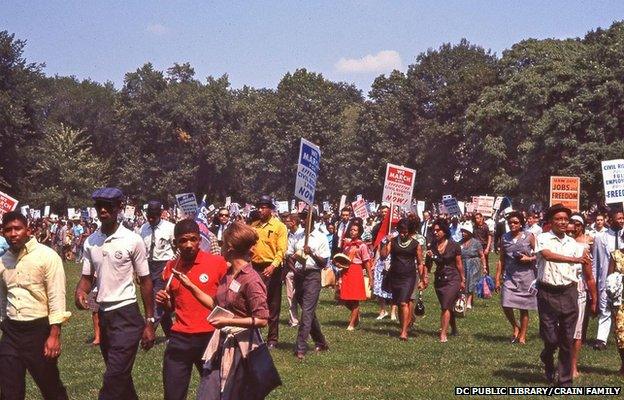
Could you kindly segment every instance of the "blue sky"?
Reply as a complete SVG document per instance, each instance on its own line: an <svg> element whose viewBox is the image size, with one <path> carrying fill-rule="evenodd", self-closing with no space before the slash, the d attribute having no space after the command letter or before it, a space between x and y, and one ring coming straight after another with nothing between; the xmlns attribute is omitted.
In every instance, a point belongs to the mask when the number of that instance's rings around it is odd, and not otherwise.
<svg viewBox="0 0 624 400"><path fill-rule="evenodd" d="M504 49L523 39L581 37L589 30L599 27L608 28L614 20L624 19L624 1L532 1L476 0L454 1L218 1L155 2L124 1L0 1L0 30L7 30L28 41L25 54L29 61L45 62L47 74L73 75L102 82L109 80L120 88L125 74L150 61L159 69L166 69L175 62L190 62L195 69L198 80L227 73L234 88L249 86L274 88L285 73L302 67L322 74L329 79L354 83L366 93L375 77L396 68L405 71L419 53L447 42L456 43L463 37L500 55Z"/></svg>

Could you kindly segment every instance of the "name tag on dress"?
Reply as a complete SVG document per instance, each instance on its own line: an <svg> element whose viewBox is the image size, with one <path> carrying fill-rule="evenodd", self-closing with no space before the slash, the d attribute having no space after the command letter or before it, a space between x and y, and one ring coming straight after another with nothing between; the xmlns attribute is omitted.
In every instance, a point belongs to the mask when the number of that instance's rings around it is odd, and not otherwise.
<svg viewBox="0 0 624 400"><path fill-rule="evenodd" d="M240 283L235 280L233 280L229 286L229 289L234 292L237 293L239 292L241 285Z"/></svg>

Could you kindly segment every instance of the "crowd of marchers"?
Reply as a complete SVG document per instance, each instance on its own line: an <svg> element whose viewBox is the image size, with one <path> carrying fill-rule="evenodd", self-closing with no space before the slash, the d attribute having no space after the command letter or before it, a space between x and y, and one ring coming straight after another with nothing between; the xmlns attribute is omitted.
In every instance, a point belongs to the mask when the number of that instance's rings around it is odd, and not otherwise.
<svg viewBox="0 0 624 400"><path fill-rule="evenodd" d="M32 219L17 212L4 213L0 241L0 300L2 304L2 337L0 341L0 389L4 398L23 399L25 395L25 375L28 371L46 399L68 398L56 364L62 351L61 330L71 317L65 306L66 287L64 259L80 264L81 276L74 293L76 308L91 311L93 319L93 345L99 345L105 365L99 399L139 399L132 380L132 369L139 346L148 351L155 343L157 326L163 328L165 351L162 365L163 391L165 399L186 399L193 369L201 375L197 399L261 398L266 394L256 390L250 354L262 348L272 349L280 346L280 321L283 287L288 301L288 324L297 330L294 358L301 360L309 354L308 342L311 338L315 354L331 349L316 313L322 286L334 287L336 301L345 306L345 329L355 335L361 324L360 303L374 298L380 306L377 321L388 317L398 322L397 337L404 342L416 341L413 327L425 309L422 292L434 289L439 305L439 340L443 343L460 334L461 317L477 312L474 297L491 298L491 292L499 292L502 311L510 326L510 344L526 345L530 312L538 312L545 378L549 383L568 387L578 375L583 343L604 351L610 335L614 333L624 376L624 307L622 303L622 275L624 271L624 213L615 207L607 212L577 213L558 203L540 213L507 208L485 216L480 212L453 216L428 211L391 213L385 204L365 218L357 218L350 207L324 213L310 207L279 213L271 196L260 196L249 212L233 214L228 207L216 208L207 227L193 215L177 218L155 198L131 218L123 215L123 193L117 188L99 188L92 195L95 217L84 220ZM598 317L598 332L587 333L589 318ZM266 327L263 339L258 330ZM137 301L141 297L143 316Z"/></svg>

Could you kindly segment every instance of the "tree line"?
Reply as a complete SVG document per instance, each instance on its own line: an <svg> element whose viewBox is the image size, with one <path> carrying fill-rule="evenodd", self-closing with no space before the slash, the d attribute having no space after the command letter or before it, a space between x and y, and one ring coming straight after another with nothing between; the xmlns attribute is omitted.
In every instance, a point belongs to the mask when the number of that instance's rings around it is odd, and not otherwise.
<svg viewBox="0 0 624 400"><path fill-rule="evenodd" d="M304 68L285 74L275 89L231 88L227 75L200 80L189 63L179 63L162 72L149 63L125 75L123 86L44 74L44 65L24 59L25 41L4 30L0 35L0 188L34 208L49 204L56 209L90 204L89 196L94 186L117 185L138 202L153 197L173 201L172 194L191 191L206 195L210 201L222 202L226 195L250 203L262 192L284 199L292 198L300 136L320 145L323 153L316 197L319 201L360 194L369 199L380 199L386 162L409 166L417 171L414 198L438 202L444 193L467 199L477 194L508 195L517 203L547 202L550 175L581 176L582 206L603 202L600 161L624 156L624 22L617 22L607 29L596 29L577 39L522 40L498 56L465 40L420 53L405 72L396 71L376 78L366 98L354 85L331 81Z"/></svg>

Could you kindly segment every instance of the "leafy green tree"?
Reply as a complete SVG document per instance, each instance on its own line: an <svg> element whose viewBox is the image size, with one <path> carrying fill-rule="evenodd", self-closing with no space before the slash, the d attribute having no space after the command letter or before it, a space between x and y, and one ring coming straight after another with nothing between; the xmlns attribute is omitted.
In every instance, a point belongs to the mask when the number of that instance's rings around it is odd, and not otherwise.
<svg viewBox="0 0 624 400"><path fill-rule="evenodd" d="M26 42L5 31L0 31L0 155L0 188L11 188L15 192L15 186L20 180L24 173L23 165L17 161L24 145L35 140L40 137L43 115L40 111L43 100L40 95L38 90L43 77L41 64L27 62L23 56L23 52Z"/></svg>
<svg viewBox="0 0 624 400"><path fill-rule="evenodd" d="M64 212L68 207L83 206L91 203L90 196L94 189L108 184L110 177L110 168L108 163L93 155L91 143L85 134L81 131L61 125L46 135L38 144L29 146L25 151L27 163L29 167L20 189L23 196L23 203L36 207L50 205L57 211Z"/></svg>

